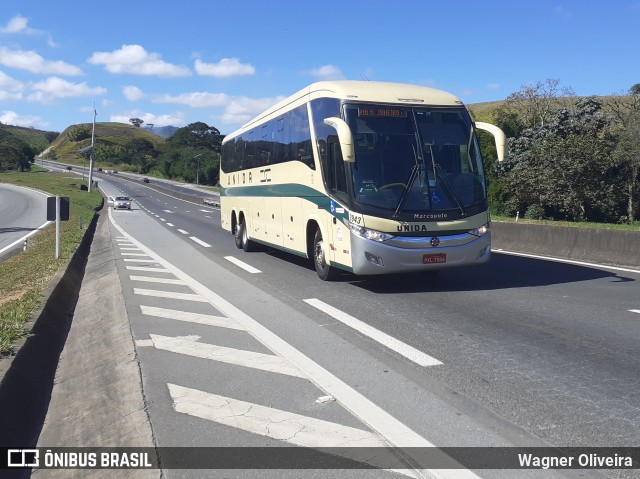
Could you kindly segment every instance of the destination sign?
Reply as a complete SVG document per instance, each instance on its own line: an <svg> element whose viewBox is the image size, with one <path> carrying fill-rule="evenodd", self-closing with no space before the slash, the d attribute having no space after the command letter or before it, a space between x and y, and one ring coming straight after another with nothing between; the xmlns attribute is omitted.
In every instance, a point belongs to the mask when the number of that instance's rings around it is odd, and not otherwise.
<svg viewBox="0 0 640 479"><path fill-rule="evenodd" d="M403 109L394 108L374 107L358 107L358 117L379 117L402 118L407 118L407 111Z"/></svg>

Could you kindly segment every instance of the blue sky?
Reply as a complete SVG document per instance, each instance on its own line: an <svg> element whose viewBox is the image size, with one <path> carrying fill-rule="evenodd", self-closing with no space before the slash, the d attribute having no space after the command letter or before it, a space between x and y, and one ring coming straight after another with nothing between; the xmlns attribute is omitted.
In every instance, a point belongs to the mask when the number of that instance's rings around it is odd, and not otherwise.
<svg viewBox="0 0 640 479"><path fill-rule="evenodd" d="M183 126L200 120L226 134L274 103L313 82L328 79L362 79L420 84L450 91L469 104L503 99L526 84L556 79L579 95L606 95L624 92L640 81L640 0L582 1L508 1L364 0L174 1L113 0L82 2L66 0L2 0L0 4L0 122L62 132L70 124L91 122L94 102L99 121L128 122L130 117L142 118L146 124Z"/></svg>

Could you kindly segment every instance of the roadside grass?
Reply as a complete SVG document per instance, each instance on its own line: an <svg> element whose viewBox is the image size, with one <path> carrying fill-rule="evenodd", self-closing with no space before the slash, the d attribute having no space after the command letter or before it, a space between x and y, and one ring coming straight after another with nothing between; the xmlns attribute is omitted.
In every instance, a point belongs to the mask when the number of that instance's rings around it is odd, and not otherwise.
<svg viewBox="0 0 640 479"><path fill-rule="evenodd" d="M33 171L24 173L0 173L0 182L32 188L45 192L50 195L68 196L70 200L70 221L61 222L60 243L60 258L55 260L55 224L51 223L44 230L29 238L27 251L22 252L0 263L0 356L12 354L15 342L26 335L24 326L41 302L43 292L58 270L66 264L77 248L81 241L87 226L102 203L102 198L99 192L95 190L90 193L80 190L81 178L67 173L62 173ZM42 218L43 224L47 218Z"/></svg>

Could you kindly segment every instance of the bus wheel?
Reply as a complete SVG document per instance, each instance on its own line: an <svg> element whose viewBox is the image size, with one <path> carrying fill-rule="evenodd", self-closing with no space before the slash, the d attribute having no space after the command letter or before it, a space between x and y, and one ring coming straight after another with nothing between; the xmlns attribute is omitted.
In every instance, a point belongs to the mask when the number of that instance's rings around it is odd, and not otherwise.
<svg viewBox="0 0 640 479"><path fill-rule="evenodd" d="M236 224L235 229L234 235L236 247L239 249L243 249L243 237L242 239L244 228L244 223L238 223L240 224Z"/></svg>
<svg viewBox="0 0 640 479"><path fill-rule="evenodd" d="M257 250L257 244L253 241L249 239L247 231L246 225L243 219L237 228L236 236L240 237L241 248L246 252L252 252ZM238 239L235 243L237 244Z"/></svg>
<svg viewBox="0 0 640 479"><path fill-rule="evenodd" d="M320 229L317 229L314 237L313 254L314 265L319 278L324 281L329 281L335 279L339 272L333 267L327 264L325 258L322 235Z"/></svg>

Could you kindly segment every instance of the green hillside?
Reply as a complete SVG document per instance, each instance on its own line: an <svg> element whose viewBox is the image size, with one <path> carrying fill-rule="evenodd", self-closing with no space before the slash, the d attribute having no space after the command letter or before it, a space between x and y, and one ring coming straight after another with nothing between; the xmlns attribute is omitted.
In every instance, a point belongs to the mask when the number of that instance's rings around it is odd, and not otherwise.
<svg viewBox="0 0 640 479"><path fill-rule="evenodd" d="M71 163L82 162L83 156L77 151L91 145L91 139L92 123L85 123L67 127L53 142L43 155L47 158L56 158L61 161ZM110 122L96 123L95 140L96 145L107 147L119 146L126 149L133 140L145 140L157 147L164 143L164 139L144 129L123 123Z"/></svg>
<svg viewBox="0 0 640 479"><path fill-rule="evenodd" d="M16 138L27 144L36 153L43 151L50 146L51 142L58 138L59 132L38 130L36 129L10 125L0 124L0 138L11 136Z"/></svg>

